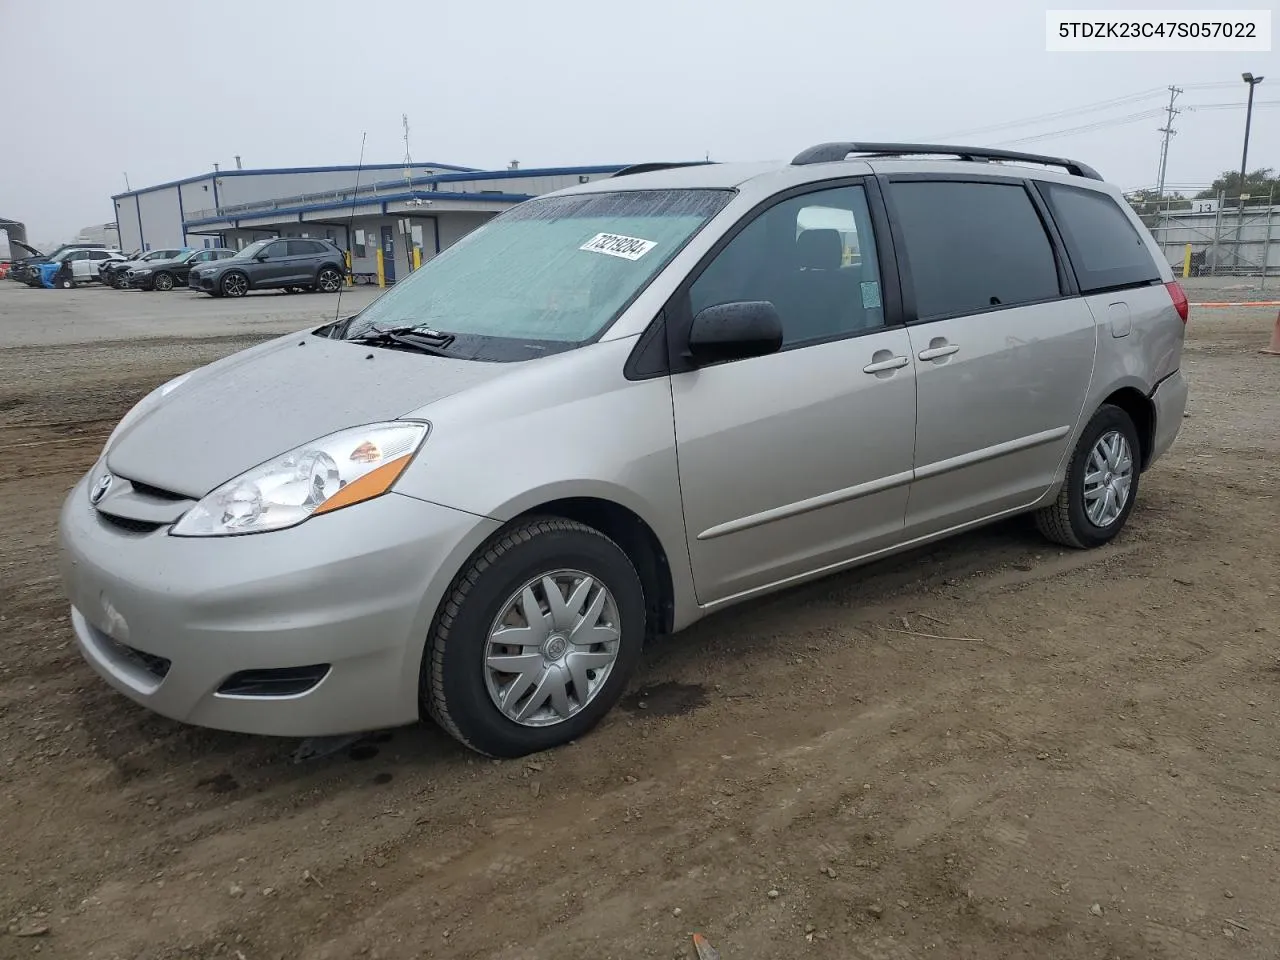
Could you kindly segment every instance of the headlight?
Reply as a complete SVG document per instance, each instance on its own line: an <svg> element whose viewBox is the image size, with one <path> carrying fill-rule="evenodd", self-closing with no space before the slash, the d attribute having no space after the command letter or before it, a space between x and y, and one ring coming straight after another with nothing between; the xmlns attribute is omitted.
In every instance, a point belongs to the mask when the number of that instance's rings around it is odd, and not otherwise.
<svg viewBox="0 0 1280 960"><path fill-rule="evenodd" d="M161 399L188 379L191 374L188 372L163 384L145 396L129 410L117 425L104 445L103 454L107 452L113 443L126 427L157 404Z"/></svg>
<svg viewBox="0 0 1280 960"><path fill-rule="evenodd" d="M348 429L305 444L252 469L211 492L177 522L170 531L173 536L222 536L265 532L294 526L314 516L373 499L389 491L426 438L429 426L420 422L389 422Z"/></svg>
<svg viewBox="0 0 1280 960"><path fill-rule="evenodd" d="M149 274L153 272L153 268L134 268L128 271L132 275L140 276Z"/></svg>

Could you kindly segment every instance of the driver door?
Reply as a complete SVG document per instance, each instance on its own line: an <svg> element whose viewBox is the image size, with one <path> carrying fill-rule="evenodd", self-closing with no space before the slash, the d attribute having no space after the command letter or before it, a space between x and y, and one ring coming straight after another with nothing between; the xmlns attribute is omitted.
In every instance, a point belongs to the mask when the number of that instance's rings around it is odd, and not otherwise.
<svg viewBox="0 0 1280 960"><path fill-rule="evenodd" d="M673 348L698 311L721 302L768 300L778 309L785 332L781 352L674 373L671 377L680 485L698 603L709 605L834 568L895 542L903 533L913 465L916 406L914 358L894 289L888 311L881 278L896 276L886 232L874 184L845 180L841 185L787 194L745 224L673 301L667 316L673 325Z"/></svg>

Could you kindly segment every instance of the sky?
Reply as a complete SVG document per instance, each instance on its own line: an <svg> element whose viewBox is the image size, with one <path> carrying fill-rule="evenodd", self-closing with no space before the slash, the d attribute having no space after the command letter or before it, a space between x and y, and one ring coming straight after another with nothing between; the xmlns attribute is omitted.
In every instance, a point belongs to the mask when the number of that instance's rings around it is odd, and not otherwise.
<svg viewBox="0 0 1280 960"><path fill-rule="evenodd" d="M365 162L397 163L405 156L401 115L408 114L412 159L493 168L680 160L784 160L811 144L831 140L942 141L1020 149L1079 158L1125 189L1155 185L1163 114L1013 145L1009 141L1161 109L1170 83L1184 88L1176 106L1227 105L1178 115L1166 182L1190 190L1241 164L1246 71L1269 78L1256 90L1248 168L1280 167L1280 53L1046 53L1045 6L1024 0L869 2L846 0L648 0L644 4L591 0L461 3L246 0L50 4L0 0L8 104L0 140L0 216L24 221L33 242L71 240L81 227L112 219L112 194L153 184L232 166L238 153L246 168L357 163L365 134ZM1103 102L1118 101L1113 107L1014 126L1015 122ZM1259 0L1196 1L1196 9L1266 8Z"/></svg>

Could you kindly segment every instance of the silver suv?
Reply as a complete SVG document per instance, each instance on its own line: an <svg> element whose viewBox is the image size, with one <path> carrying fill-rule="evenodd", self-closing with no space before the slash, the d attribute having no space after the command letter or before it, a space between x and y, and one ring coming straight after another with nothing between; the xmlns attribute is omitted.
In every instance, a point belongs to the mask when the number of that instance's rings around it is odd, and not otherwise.
<svg viewBox="0 0 1280 960"><path fill-rule="evenodd" d="M519 756L581 737L613 707L634 671L646 637L680 630L711 611L1018 513L1032 514L1051 541L1083 549L1114 539L1132 511L1141 476L1175 441L1188 392L1179 367L1188 305L1152 239L1116 190L1081 162L946 146L837 143L807 149L790 163L657 165L521 203L448 249L354 316L251 348L176 379L143 399L122 421L61 512L62 568L82 655L115 688L164 715L211 727L281 735L337 734L403 724L429 715L470 748L494 756Z"/></svg>

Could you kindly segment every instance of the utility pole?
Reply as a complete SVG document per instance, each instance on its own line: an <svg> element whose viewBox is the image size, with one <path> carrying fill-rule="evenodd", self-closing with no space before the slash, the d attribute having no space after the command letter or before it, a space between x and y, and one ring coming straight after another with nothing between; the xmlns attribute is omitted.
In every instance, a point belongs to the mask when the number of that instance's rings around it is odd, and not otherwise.
<svg viewBox="0 0 1280 960"><path fill-rule="evenodd" d="M408 185L411 189L412 179L412 161L410 152L409 139L410 128L407 114L402 114L403 138L405 146L404 165L404 175Z"/></svg>
<svg viewBox="0 0 1280 960"><path fill-rule="evenodd" d="M1157 201L1163 198L1169 148L1171 137L1177 134L1173 126L1174 117L1182 111L1174 108L1175 99L1184 91L1180 88L1170 85L1168 88L1170 92L1169 104L1166 108L1167 117L1165 125L1158 131L1164 134L1160 154L1159 169L1157 185Z"/></svg>

